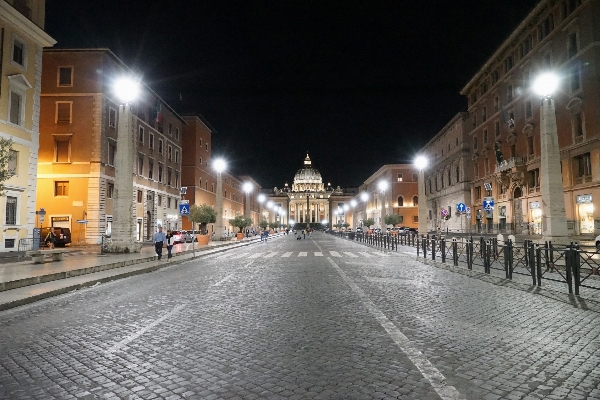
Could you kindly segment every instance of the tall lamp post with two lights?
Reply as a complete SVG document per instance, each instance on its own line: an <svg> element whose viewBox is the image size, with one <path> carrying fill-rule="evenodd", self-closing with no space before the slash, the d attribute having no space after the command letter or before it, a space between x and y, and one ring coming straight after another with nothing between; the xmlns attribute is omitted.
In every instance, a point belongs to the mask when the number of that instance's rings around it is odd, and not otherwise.
<svg viewBox="0 0 600 400"><path fill-rule="evenodd" d="M251 214L250 199L249 195L251 191L252 193L253 188L253 184L249 182L245 182L243 185L243 190L246 194L246 202L245 213L247 218L251 218Z"/></svg>
<svg viewBox="0 0 600 400"><path fill-rule="evenodd" d="M136 233L134 227L136 227L134 205L132 200L133 186L134 154L135 148L134 139L135 135L133 131L134 125L131 109L131 104L139 97L140 89L140 84L138 80L129 77L118 79L114 85L114 92L120 103L119 110L117 145L115 159L115 178L113 207L112 242L107 252L122 253L140 252L142 243L135 243Z"/></svg>
<svg viewBox="0 0 600 400"><path fill-rule="evenodd" d="M216 204L216 217L215 234L216 240L220 240L223 235L224 230L223 219L224 221L223 212L223 199L222 176L222 172L226 169L227 165L224 159L219 158L213 161L213 167L217 174Z"/></svg>
<svg viewBox="0 0 600 400"><path fill-rule="evenodd" d="M418 230L419 234L423 235L427 235L427 208L425 192L425 188L424 171L428 164L428 161L426 157L421 155L416 157L414 164L418 170Z"/></svg>
<svg viewBox="0 0 600 400"><path fill-rule="evenodd" d="M559 87L559 78L553 73L544 73L533 82L533 91L541 97L540 124L541 162L540 171L543 219L542 233L545 240L567 240L568 232L565 208L560 157L554 100L552 96Z"/></svg>
<svg viewBox="0 0 600 400"><path fill-rule="evenodd" d="M386 197L385 193L388 187L388 182L383 180L378 183L378 187L380 191L381 195L380 194L381 208L380 221L380 225L382 232L385 232L386 228L385 223L384 221L387 210L386 209Z"/></svg>

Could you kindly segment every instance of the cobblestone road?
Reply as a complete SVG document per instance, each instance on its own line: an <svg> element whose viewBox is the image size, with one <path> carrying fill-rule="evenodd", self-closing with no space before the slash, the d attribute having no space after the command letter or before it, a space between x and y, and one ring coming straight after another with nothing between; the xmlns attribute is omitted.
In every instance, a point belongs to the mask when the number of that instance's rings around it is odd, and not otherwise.
<svg viewBox="0 0 600 400"><path fill-rule="evenodd" d="M483 399L600 398L599 314L541 296L493 284L420 263L403 253L385 253L318 233L311 239L296 241L291 235L138 276L102 285L0 313L0 398L21 399L376 399Z"/></svg>

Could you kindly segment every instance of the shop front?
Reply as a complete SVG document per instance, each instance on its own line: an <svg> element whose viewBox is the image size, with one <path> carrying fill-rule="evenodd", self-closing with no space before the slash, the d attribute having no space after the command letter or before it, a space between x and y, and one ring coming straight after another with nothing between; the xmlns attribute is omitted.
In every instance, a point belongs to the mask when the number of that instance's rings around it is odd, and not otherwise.
<svg viewBox="0 0 600 400"><path fill-rule="evenodd" d="M529 235L542 235L542 211L541 206L539 201L534 201L529 203L530 214L529 219L530 220L529 227Z"/></svg>
<svg viewBox="0 0 600 400"><path fill-rule="evenodd" d="M578 217L579 225L579 234L594 234L595 230L594 221L594 210L593 199L592 195L588 194L582 195L576 195L576 205Z"/></svg>

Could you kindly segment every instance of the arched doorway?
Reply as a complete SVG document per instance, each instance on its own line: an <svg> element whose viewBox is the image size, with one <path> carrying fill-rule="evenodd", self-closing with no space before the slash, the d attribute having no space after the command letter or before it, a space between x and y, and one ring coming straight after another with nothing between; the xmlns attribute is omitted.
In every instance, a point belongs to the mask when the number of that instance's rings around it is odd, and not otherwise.
<svg viewBox="0 0 600 400"><path fill-rule="evenodd" d="M512 207L513 223L513 232L517 234L523 233L522 222L523 224L522 201L521 199L522 195L522 187L515 187L513 191Z"/></svg>
<svg viewBox="0 0 600 400"><path fill-rule="evenodd" d="M152 217L150 211L147 211L146 220L146 240L151 240L152 238Z"/></svg>

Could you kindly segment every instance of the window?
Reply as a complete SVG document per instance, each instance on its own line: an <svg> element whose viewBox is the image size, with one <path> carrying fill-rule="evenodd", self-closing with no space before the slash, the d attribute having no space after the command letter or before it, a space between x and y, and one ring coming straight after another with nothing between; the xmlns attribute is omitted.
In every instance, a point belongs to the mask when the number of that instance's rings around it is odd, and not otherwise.
<svg viewBox="0 0 600 400"><path fill-rule="evenodd" d="M175 128L175 139L178 140L179 140L179 128Z"/></svg>
<svg viewBox="0 0 600 400"><path fill-rule="evenodd" d="M473 149L476 150L478 148L477 137L474 137L473 140Z"/></svg>
<svg viewBox="0 0 600 400"><path fill-rule="evenodd" d="M579 90L580 90L581 86L580 79L580 73L578 65L571 70L571 77L570 82L571 80L571 92L575 92Z"/></svg>
<svg viewBox="0 0 600 400"><path fill-rule="evenodd" d="M171 199L169 196L167 199L167 208L171 208Z"/></svg>
<svg viewBox="0 0 600 400"><path fill-rule="evenodd" d="M16 225L17 223L17 197L7 196L6 199L5 225Z"/></svg>
<svg viewBox="0 0 600 400"><path fill-rule="evenodd" d="M115 109L113 108L109 108L109 127L114 128L116 128L117 118L117 113Z"/></svg>
<svg viewBox="0 0 600 400"><path fill-rule="evenodd" d="M525 114L527 119L531 119L532 117L532 102L530 101L526 101L525 104Z"/></svg>
<svg viewBox="0 0 600 400"><path fill-rule="evenodd" d="M9 158L7 166L8 172L12 174L12 176L18 176L18 152L14 150L9 150Z"/></svg>
<svg viewBox="0 0 600 400"><path fill-rule="evenodd" d="M26 52L27 50L25 42L16 37L13 37L12 56L12 61L17 64L25 68L26 68Z"/></svg>
<svg viewBox="0 0 600 400"><path fill-rule="evenodd" d="M141 125L138 130L138 141L143 144L144 142L144 129Z"/></svg>
<svg viewBox="0 0 600 400"><path fill-rule="evenodd" d="M148 169L148 177L149 179L153 179L153 161L151 160L149 160Z"/></svg>
<svg viewBox="0 0 600 400"><path fill-rule="evenodd" d="M159 139L159 143L158 152L161 154L163 154L163 140L161 139Z"/></svg>
<svg viewBox="0 0 600 400"><path fill-rule="evenodd" d="M413 202L413 206L418 206L418 196L413 196L412 200Z"/></svg>
<svg viewBox="0 0 600 400"><path fill-rule="evenodd" d="M539 169L533 169L528 172L528 184L530 188L538 188L540 185L540 178Z"/></svg>
<svg viewBox="0 0 600 400"><path fill-rule="evenodd" d="M549 14L547 18L543 20L538 29L538 33L539 41L540 41L547 37L554 29L554 23L553 14Z"/></svg>
<svg viewBox="0 0 600 400"><path fill-rule="evenodd" d="M138 158L138 175L143 176L143 169L144 161L144 157L143 155L139 155Z"/></svg>
<svg viewBox="0 0 600 400"><path fill-rule="evenodd" d="M159 162L158 173L158 182L161 183L163 182L163 167Z"/></svg>
<svg viewBox="0 0 600 400"><path fill-rule="evenodd" d="M489 158L485 158L484 161L484 171L485 175L488 175L489 173Z"/></svg>
<svg viewBox="0 0 600 400"><path fill-rule="evenodd" d="M447 180L449 187L452 183L451 178L451 172L449 168L447 171Z"/></svg>
<svg viewBox="0 0 600 400"><path fill-rule="evenodd" d="M579 50L578 47L578 40L577 33L573 32L568 35L568 57L570 58L575 57Z"/></svg>
<svg viewBox="0 0 600 400"><path fill-rule="evenodd" d="M460 168L457 164L455 171L455 178L456 182L459 182L460 180Z"/></svg>
<svg viewBox="0 0 600 400"><path fill-rule="evenodd" d="M515 158L516 156L516 144L515 146L514 144L510 146L510 158Z"/></svg>
<svg viewBox="0 0 600 400"><path fill-rule="evenodd" d="M208 143L206 143L205 146L206 151L208 151Z"/></svg>
<svg viewBox="0 0 600 400"><path fill-rule="evenodd" d="M507 88L507 102L511 102L513 99L513 87L512 85L508 85Z"/></svg>
<svg viewBox="0 0 600 400"><path fill-rule="evenodd" d="M112 141L109 141L108 146L108 165L113 166L115 165L116 149L116 143Z"/></svg>
<svg viewBox="0 0 600 400"><path fill-rule="evenodd" d="M171 186L172 178L172 169L170 168L168 168L167 173L167 185L170 186Z"/></svg>
<svg viewBox="0 0 600 400"><path fill-rule="evenodd" d="M402 196L398 196L397 201L397 206L399 207L403 207L404 205L404 200Z"/></svg>
<svg viewBox="0 0 600 400"><path fill-rule="evenodd" d="M476 127L477 125L477 115L475 114L473 114L473 127Z"/></svg>
<svg viewBox="0 0 600 400"><path fill-rule="evenodd" d="M56 118L55 122L59 124L62 123L72 123L72 102L56 102Z"/></svg>
<svg viewBox="0 0 600 400"><path fill-rule="evenodd" d="M179 172L177 171L175 171L175 187L178 188L179 188Z"/></svg>
<svg viewBox="0 0 600 400"><path fill-rule="evenodd" d="M499 98L500 97L496 96L494 98L494 112L498 112L499 110Z"/></svg>
<svg viewBox="0 0 600 400"><path fill-rule="evenodd" d="M142 203L143 201L143 191L141 190L137 190L137 203Z"/></svg>
<svg viewBox="0 0 600 400"><path fill-rule="evenodd" d="M484 106L482 110L482 121L486 121L487 119L487 107Z"/></svg>
<svg viewBox="0 0 600 400"><path fill-rule="evenodd" d="M480 200L481 198L481 186L479 186L474 188L474 194L475 200Z"/></svg>
<svg viewBox="0 0 600 400"><path fill-rule="evenodd" d="M583 126L583 120L582 113L578 112L572 115L572 124L573 134L575 138L579 138L583 136L584 131Z"/></svg>
<svg viewBox="0 0 600 400"><path fill-rule="evenodd" d="M563 18L567 18L569 15L575 11L575 9L581 5L581 0L567 0L563 2Z"/></svg>
<svg viewBox="0 0 600 400"><path fill-rule="evenodd" d="M413 173L412 176L412 180L413 182L417 182L418 180L418 175Z"/></svg>
<svg viewBox="0 0 600 400"><path fill-rule="evenodd" d="M179 163L179 152L177 149L175 152L175 163Z"/></svg>
<svg viewBox="0 0 600 400"><path fill-rule="evenodd" d="M494 126L495 137L499 137L501 133L500 130L500 125L499 121L495 121Z"/></svg>
<svg viewBox="0 0 600 400"><path fill-rule="evenodd" d="M55 163L66 163L70 162L70 140L60 140L55 138Z"/></svg>
<svg viewBox="0 0 600 400"><path fill-rule="evenodd" d="M55 197L62 196L68 196L69 182L67 181L55 181L54 188L54 195Z"/></svg>
<svg viewBox="0 0 600 400"><path fill-rule="evenodd" d="M203 160L201 156L199 159L199 165L202 165Z"/></svg>
<svg viewBox="0 0 600 400"><path fill-rule="evenodd" d="M483 143L486 144L488 143L488 133L487 129L484 129L483 134Z"/></svg>
<svg viewBox="0 0 600 400"><path fill-rule="evenodd" d="M529 136L528 138L527 136L527 147L528 155L530 156L534 155L534 141L533 136Z"/></svg>
<svg viewBox="0 0 600 400"><path fill-rule="evenodd" d="M213 192L215 192L215 187L214 183L211 183L211 192L215 193Z"/></svg>
<svg viewBox="0 0 600 400"><path fill-rule="evenodd" d="M398 182L402 182L403 180L403 174L399 173L397 175L397 180Z"/></svg>
<svg viewBox="0 0 600 400"><path fill-rule="evenodd" d="M523 81L523 87L525 88L529 88L530 86L531 75L531 71L529 70L525 70L523 73L522 79Z"/></svg>
<svg viewBox="0 0 600 400"><path fill-rule="evenodd" d="M163 196L159 195L157 197L158 206L162 206L162 197Z"/></svg>
<svg viewBox="0 0 600 400"><path fill-rule="evenodd" d="M514 66L514 57L511 53L505 60L505 73L508 73Z"/></svg>
<svg viewBox="0 0 600 400"><path fill-rule="evenodd" d="M149 135L149 147L150 149L154 149L154 134L150 132Z"/></svg>
<svg viewBox="0 0 600 400"><path fill-rule="evenodd" d="M199 180L199 185L198 185L201 189L202 187L202 177L200 177Z"/></svg>
<svg viewBox="0 0 600 400"><path fill-rule="evenodd" d="M107 198L112 199L114 195L114 184L112 183L108 183L107 186Z"/></svg>
<svg viewBox="0 0 600 400"><path fill-rule="evenodd" d="M58 67L58 86L61 87L69 87L73 85L73 68L71 67Z"/></svg>
<svg viewBox="0 0 600 400"><path fill-rule="evenodd" d="M417 223L419 222L418 219L418 215L415 215L412 217L413 223Z"/></svg>
<svg viewBox="0 0 600 400"><path fill-rule="evenodd" d="M23 95L11 90L10 93L10 98L9 107L10 105L9 114L9 122L16 125L23 126Z"/></svg>
<svg viewBox="0 0 600 400"><path fill-rule="evenodd" d="M169 135L172 135L173 131L173 127L172 123L169 122L168 127L168 131Z"/></svg>
<svg viewBox="0 0 600 400"><path fill-rule="evenodd" d="M492 85L496 84L499 80L499 72L497 69L493 71L491 75L491 79Z"/></svg>
<svg viewBox="0 0 600 400"><path fill-rule="evenodd" d="M168 155L167 153L168 160L172 160L172 156L173 150L172 152L172 147L170 144L168 147Z"/></svg>

